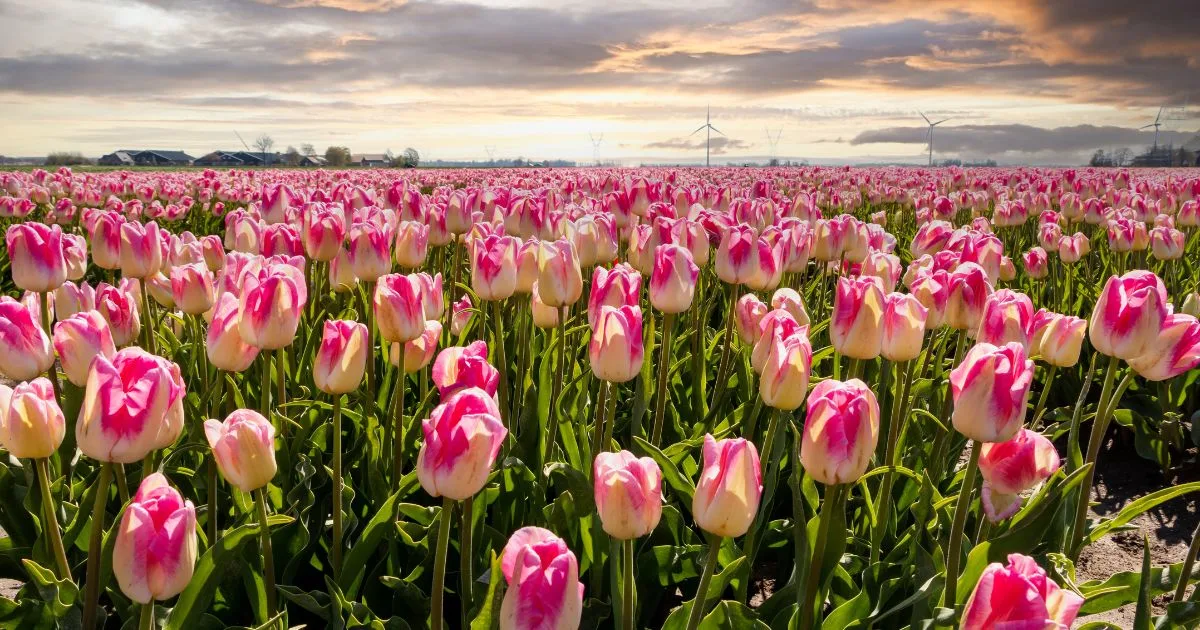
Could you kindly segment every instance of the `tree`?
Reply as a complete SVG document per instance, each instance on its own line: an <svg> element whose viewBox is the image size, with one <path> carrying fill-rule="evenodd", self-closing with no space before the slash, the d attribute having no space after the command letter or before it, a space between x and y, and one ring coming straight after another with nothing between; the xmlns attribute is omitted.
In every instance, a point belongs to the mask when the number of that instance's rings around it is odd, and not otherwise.
<svg viewBox="0 0 1200 630"><path fill-rule="evenodd" d="M89 162L80 152L53 152L48 155L45 162L46 166L67 166L88 164Z"/></svg>
<svg viewBox="0 0 1200 630"><path fill-rule="evenodd" d="M284 155L284 163L288 166L299 166L302 156L296 148L292 146L288 146Z"/></svg>
<svg viewBox="0 0 1200 630"><path fill-rule="evenodd" d="M262 134L255 140L254 145L260 153L265 164L269 164L269 153L275 144L275 142L271 136L267 134Z"/></svg>
<svg viewBox="0 0 1200 630"><path fill-rule="evenodd" d="M1113 165L1119 167L1123 167L1130 164L1134 155L1132 150L1127 147L1122 147L1115 152L1113 158Z"/></svg>
<svg viewBox="0 0 1200 630"><path fill-rule="evenodd" d="M409 147L404 150L401 158L402 166L405 168L415 168L419 167L420 161L420 156L418 151L415 148Z"/></svg>
<svg viewBox="0 0 1200 630"><path fill-rule="evenodd" d="M349 164L351 160L351 153L349 149L345 147L331 146L325 150L325 158L328 166L333 167L343 167Z"/></svg>
<svg viewBox="0 0 1200 630"><path fill-rule="evenodd" d="M300 150L301 154L305 156L312 157L317 155L315 148L311 143L305 143L300 146Z"/></svg>

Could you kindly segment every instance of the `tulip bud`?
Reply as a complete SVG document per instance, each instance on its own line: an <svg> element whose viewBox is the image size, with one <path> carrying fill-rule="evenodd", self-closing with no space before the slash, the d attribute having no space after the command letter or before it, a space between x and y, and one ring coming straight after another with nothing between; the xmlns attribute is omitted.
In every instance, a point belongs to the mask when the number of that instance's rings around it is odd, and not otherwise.
<svg viewBox="0 0 1200 630"><path fill-rule="evenodd" d="M54 363L54 356L48 335L40 326L39 319L26 306L10 297L3 295L0 299L0 375L16 381L29 381L48 371Z"/></svg>
<svg viewBox="0 0 1200 630"><path fill-rule="evenodd" d="M1033 362L1027 359L1023 348L1019 343L1011 342L999 347L986 343L977 343L966 355L962 362L950 372L950 382L954 405L952 420L955 429L970 439L980 442L1003 442L1011 439L1023 425L1033 374Z"/></svg>
<svg viewBox="0 0 1200 630"><path fill-rule="evenodd" d="M172 268L170 278L171 290L174 304L184 313L191 315L198 315L209 311L213 305L215 289L213 275L203 263L191 263Z"/></svg>
<svg viewBox="0 0 1200 630"><path fill-rule="evenodd" d="M233 412L223 421L209 419L204 422L204 430L219 470L226 481L243 492L248 493L268 485L277 472L274 441L275 427L262 415L250 409L240 409Z"/></svg>
<svg viewBox="0 0 1200 630"><path fill-rule="evenodd" d="M162 265L162 236L158 226L154 221L143 225L134 221L122 223L120 230L120 267L123 276L134 278L148 278L159 272Z"/></svg>
<svg viewBox="0 0 1200 630"><path fill-rule="evenodd" d="M40 377L31 381L20 383L14 389L0 383L0 444L14 458L46 458L55 453L64 438L66 425L64 415L57 402L52 384L46 377Z"/></svg>
<svg viewBox="0 0 1200 630"><path fill-rule="evenodd" d="M57 319L63 320L79 312L91 311L96 309L96 293L94 288L86 282L81 282L77 285L69 280L55 290L54 295L55 314Z"/></svg>
<svg viewBox="0 0 1200 630"><path fill-rule="evenodd" d="M218 369L230 372L242 372L249 368L259 353L259 349L255 346L248 344L242 339L239 328L240 313L238 300L232 293L223 293L217 299L211 313L212 317L206 337L206 353L209 360Z"/></svg>
<svg viewBox="0 0 1200 630"><path fill-rule="evenodd" d="M329 261L329 267L328 274L329 282L335 292L342 293L349 291L357 285L358 279L354 274L349 261L349 254L346 250L342 249L333 260Z"/></svg>
<svg viewBox="0 0 1200 630"><path fill-rule="evenodd" d="M796 323L802 326L808 326L810 323L810 318L806 310L802 296L796 290L789 288L783 287L776 290L772 295L770 304L772 310L781 309L785 310L791 314Z"/></svg>
<svg viewBox="0 0 1200 630"><path fill-rule="evenodd" d="M665 313L680 313L686 311L691 305L699 273L699 269L693 261L692 255L686 248L672 244L659 245L655 252L649 287L650 302L658 310Z"/></svg>
<svg viewBox="0 0 1200 630"><path fill-rule="evenodd" d="M305 252L309 258L315 261L327 262L333 260L341 250L346 237L345 217L336 204L328 205L317 203L308 208L304 215L303 239Z"/></svg>
<svg viewBox="0 0 1200 630"><path fill-rule="evenodd" d="M1072 367L1078 363L1087 324L1086 320L1071 316L1050 313L1048 317L1039 325L1038 319L1035 315L1035 331L1030 346L1032 352L1036 352L1048 364L1060 367Z"/></svg>
<svg viewBox="0 0 1200 630"><path fill-rule="evenodd" d="M1130 366L1142 376L1150 381L1163 381L1184 373L1200 365L1200 324L1195 317L1181 313L1167 316L1162 323L1161 329L1156 337L1147 345L1143 354L1129 360Z"/></svg>
<svg viewBox="0 0 1200 630"><path fill-rule="evenodd" d="M1200 317L1200 293L1194 292L1195 291L1188 293L1180 310L1181 313L1187 314L1196 317Z"/></svg>
<svg viewBox="0 0 1200 630"><path fill-rule="evenodd" d="M307 300L307 290L304 274L293 265L276 263L264 266L256 271L248 270L243 276L243 285L239 303L239 330L244 341L261 349L273 350L288 346L295 337L301 314Z"/></svg>
<svg viewBox="0 0 1200 630"><path fill-rule="evenodd" d="M880 355L882 340L882 321L884 294L879 279L869 276L857 278L839 278L834 301L833 313L830 325L830 337L832 345L840 354L857 359L873 359Z"/></svg>
<svg viewBox="0 0 1200 630"><path fill-rule="evenodd" d="M1048 257L1046 251L1040 247L1033 247L1029 251L1022 255L1024 265L1027 275L1033 279L1040 279L1045 278L1048 274Z"/></svg>
<svg viewBox="0 0 1200 630"><path fill-rule="evenodd" d="M536 288L537 284L535 281L531 295L531 313L534 325L539 328L546 329L551 329L556 328L558 324L560 308L547 306L542 302Z"/></svg>
<svg viewBox="0 0 1200 630"><path fill-rule="evenodd" d="M115 287L106 283L101 283L96 291L96 309L108 323L113 340L117 347L125 346L134 342L138 337L141 325L138 304L139 299L131 289L132 285L126 285L122 287Z"/></svg>
<svg viewBox="0 0 1200 630"><path fill-rule="evenodd" d="M64 254L63 234L59 225L49 226L40 223L30 222L11 225L5 235L13 282L20 289L40 293L52 291L67 281L67 261Z"/></svg>
<svg viewBox="0 0 1200 630"><path fill-rule="evenodd" d="M1112 276L1106 283L1093 311L1089 327L1089 336L1092 344L1101 354L1128 360L1144 355L1159 333L1169 308L1168 294L1162 280L1152 272L1137 269L1120 277Z"/></svg>
<svg viewBox="0 0 1200 630"><path fill-rule="evenodd" d="M344 320L328 320L324 323L322 339L313 367L314 382L318 389L329 394L343 394L353 392L362 382L370 349L368 343L368 332L365 324Z"/></svg>
<svg viewBox="0 0 1200 630"><path fill-rule="evenodd" d="M901 275L901 264L899 258L893 254L888 254L876 251L869 252L861 266L861 275L879 278L882 283L882 287L885 293L893 292Z"/></svg>
<svg viewBox="0 0 1200 630"><path fill-rule="evenodd" d="M975 336L977 341L999 346L1009 342L1017 342L1029 353L1034 312L1032 302L1027 295L1007 289L1001 289L990 295L985 303L979 327Z"/></svg>
<svg viewBox="0 0 1200 630"><path fill-rule="evenodd" d="M1032 628L1053 629L1070 628L1084 602L1084 598L1072 591L1060 589L1036 563L1034 559L1020 554L1009 554L1007 567L995 562L985 568L963 611L961 630L987 630L997 628Z"/></svg>
<svg viewBox="0 0 1200 630"><path fill-rule="evenodd" d="M111 212L103 212L98 215L94 224L90 231L90 237L93 261L98 267L109 270L119 269L121 244L120 231L125 219L122 215Z"/></svg>
<svg viewBox="0 0 1200 630"><path fill-rule="evenodd" d="M517 244L513 237L492 234L477 242L476 240L471 268L471 282L472 288L479 299L486 301L494 301L506 299L515 292L517 283L517 271L516 260Z"/></svg>
<svg viewBox="0 0 1200 630"><path fill-rule="evenodd" d="M583 284L580 267L573 244L567 240L560 240L542 244L539 251L539 266L538 285L540 298L547 306L558 307L574 304L581 297Z"/></svg>
<svg viewBox="0 0 1200 630"><path fill-rule="evenodd" d="M68 280L79 281L83 279L86 273L88 262L87 241L83 236L74 234L63 234L63 252L66 263Z"/></svg>
<svg viewBox="0 0 1200 630"><path fill-rule="evenodd" d="M899 362L916 359L922 350L924 334L929 312L916 297L910 294L890 293L885 296L882 320L881 351L882 356L890 361Z"/></svg>
<svg viewBox="0 0 1200 630"><path fill-rule="evenodd" d="M746 344L755 344L758 340L761 333L759 324L768 311L768 307L752 293L748 293L737 300L735 304L734 313L726 316L735 316L735 327L740 339Z"/></svg>
<svg viewBox="0 0 1200 630"><path fill-rule="evenodd" d="M600 309L589 345L589 359L594 374L602 380L614 383L622 383L631 380L639 374L644 358L642 331L642 315L640 307L626 305L619 308L604 305Z"/></svg>
<svg viewBox="0 0 1200 630"><path fill-rule="evenodd" d="M539 274L538 261L540 242L535 240L526 240L518 246L516 262L517 270L517 293L530 293L537 280Z"/></svg>
<svg viewBox="0 0 1200 630"><path fill-rule="evenodd" d="M584 586L579 583L577 560L564 541L547 530L536 527L524 527L515 532L505 546L501 561L503 573L508 585L502 604L499 625L502 630L573 630L579 627L582 617Z"/></svg>
<svg viewBox="0 0 1200 630"><path fill-rule="evenodd" d="M984 443L981 448L979 468L984 480L982 498L985 514L990 521L997 522L1013 516L1021 505L1020 493L1030 489L1049 478L1059 468L1060 460L1052 442L1037 432L1023 428L1009 441L997 443Z"/></svg>
<svg viewBox="0 0 1200 630"><path fill-rule="evenodd" d="M390 358L393 365L400 365L401 357L403 361L402 365L404 373L411 373L421 370L433 360L442 331L442 324L435 320L428 320L425 325L425 331L417 338L402 344L397 343L392 344Z"/></svg>
<svg viewBox="0 0 1200 630"><path fill-rule="evenodd" d="M112 533L115 539L112 555L112 570L122 592L134 602L141 604L167 600L182 592L192 578L197 555L196 518L194 506L191 501L185 501L179 492L169 486L165 477L160 473L153 473L144 479L126 509L120 523Z"/></svg>
<svg viewBox="0 0 1200 630"><path fill-rule="evenodd" d="M398 226L396 233L396 239L394 251L396 261L401 267L410 269L420 267L425 261L428 255L429 239L429 227L422 223L417 221L401 221Z"/></svg>
<svg viewBox="0 0 1200 630"><path fill-rule="evenodd" d="M747 532L756 515L762 495L761 467L756 447L753 443L741 438L734 438L717 441L709 433L704 437L703 466L693 499L692 511L695 522L703 530L720 537L739 537Z"/></svg>
<svg viewBox="0 0 1200 630"><path fill-rule="evenodd" d="M451 334L456 337L461 336L464 332L473 316L473 306L469 295L464 294L461 299L452 305L451 326Z"/></svg>
<svg viewBox="0 0 1200 630"><path fill-rule="evenodd" d="M434 362L431 375L443 400L460 389L469 388L481 388L491 395L496 394L500 373L487 361L488 349L486 342L479 340L467 346L452 346L441 351Z"/></svg>
<svg viewBox="0 0 1200 630"><path fill-rule="evenodd" d="M649 457L637 458L627 450L615 453L603 452L596 455L594 462L594 498L604 531L616 540L627 540L649 535L659 523L662 507L662 473L657 463Z"/></svg>
<svg viewBox="0 0 1200 630"><path fill-rule="evenodd" d="M376 324L382 339L389 343L404 343L417 338L424 332L427 315L423 298L422 282L415 274L389 274L379 278L375 290L373 300Z"/></svg>
<svg viewBox="0 0 1200 630"><path fill-rule="evenodd" d="M472 497L482 489L508 432L501 421L499 408L492 394L475 387L467 387L448 396L422 424L424 440L419 453L416 469L419 483L431 496L462 500Z"/></svg>
<svg viewBox="0 0 1200 630"><path fill-rule="evenodd" d="M791 411L799 407L804 401L807 395L812 361L812 347L807 335L807 327L801 327L786 336L775 332L763 334L755 348L756 353L760 344L767 344L767 353L762 366L759 382L759 392L764 404L770 407L786 411Z"/></svg>
<svg viewBox="0 0 1200 630"><path fill-rule="evenodd" d="M880 415L878 403L870 389L859 378L844 382L826 380L816 385L808 398L807 411L800 451L800 460L808 474L818 481L827 485L855 483L866 470L878 442Z"/></svg>
<svg viewBox="0 0 1200 630"><path fill-rule="evenodd" d="M83 387L86 383L92 361L99 354L111 359L115 356L116 350L109 326L100 314L95 311L80 312L56 323L53 336L53 346L60 359L64 371L69 381L76 386Z"/></svg>
<svg viewBox="0 0 1200 630"><path fill-rule="evenodd" d="M142 459L153 450L174 442L182 428L182 403L184 388L179 366L136 347L119 350L111 360L99 353L93 360L86 383L84 399L76 426L76 439L80 449L88 457L102 462L133 463Z"/></svg>
<svg viewBox="0 0 1200 630"><path fill-rule="evenodd" d="M983 310L988 298L994 290L982 267L973 263L963 263L949 276L949 294L946 310L946 323L956 330L974 331L978 330L983 314Z"/></svg>
<svg viewBox="0 0 1200 630"><path fill-rule="evenodd" d="M617 308L628 305L639 306L642 276L628 264L621 263L615 266L611 270L600 266L594 267L591 289L589 296L587 313L590 326L595 329L602 307L607 306Z"/></svg>

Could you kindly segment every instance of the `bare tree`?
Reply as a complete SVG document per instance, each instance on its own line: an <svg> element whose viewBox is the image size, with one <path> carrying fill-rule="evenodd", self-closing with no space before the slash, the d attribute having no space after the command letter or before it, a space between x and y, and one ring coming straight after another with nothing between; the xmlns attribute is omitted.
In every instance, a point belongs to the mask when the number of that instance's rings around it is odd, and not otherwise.
<svg viewBox="0 0 1200 630"><path fill-rule="evenodd" d="M415 168L419 166L420 162L420 157L419 153L415 148L409 147L404 150L401 160L403 168Z"/></svg>
<svg viewBox="0 0 1200 630"><path fill-rule="evenodd" d="M302 155L311 157L317 155L315 148L311 143L305 143L300 146L300 151Z"/></svg>
<svg viewBox="0 0 1200 630"><path fill-rule="evenodd" d="M1113 160L1115 166L1121 167L1129 165L1132 161L1133 155L1133 151L1127 147L1122 147L1115 152Z"/></svg>
<svg viewBox="0 0 1200 630"><path fill-rule="evenodd" d="M269 159L268 154L275 144L275 142L271 136L267 134L262 134L255 140L254 145L262 155L264 165L269 164Z"/></svg>

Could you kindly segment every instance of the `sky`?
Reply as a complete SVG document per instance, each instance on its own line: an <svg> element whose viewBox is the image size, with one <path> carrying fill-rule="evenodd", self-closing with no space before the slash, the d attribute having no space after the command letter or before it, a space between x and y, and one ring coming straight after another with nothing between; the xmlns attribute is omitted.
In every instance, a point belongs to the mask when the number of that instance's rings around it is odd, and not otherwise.
<svg viewBox="0 0 1200 630"><path fill-rule="evenodd" d="M1144 148L1154 141L1153 121L1166 106L1158 142L1185 142L1200 130L1200 20L1192 0L1006 0L1000 3L947 0L603 0L0 0L0 155L35 156L62 149L97 156L118 149L183 149L196 156L218 149L233 150L268 133L279 150L309 142L320 152L334 144L362 153L417 148L425 159L548 158L625 163L703 161L705 133L695 133L711 107L714 162L775 157L823 163L925 161L927 132L918 111L941 124L934 133L935 158L994 159L1005 164L1078 164L1099 148Z"/></svg>

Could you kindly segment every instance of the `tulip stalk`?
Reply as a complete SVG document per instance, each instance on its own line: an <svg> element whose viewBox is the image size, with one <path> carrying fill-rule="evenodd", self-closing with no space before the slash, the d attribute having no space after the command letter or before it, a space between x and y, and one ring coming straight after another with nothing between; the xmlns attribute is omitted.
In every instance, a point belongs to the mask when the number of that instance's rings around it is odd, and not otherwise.
<svg viewBox="0 0 1200 630"><path fill-rule="evenodd" d="M696 630L704 615L709 584L714 573L718 559L722 538L718 536L711 536L708 552L695 599L694 598L686 630Z"/></svg>
<svg viewBox="0 0 1200 630"><path fill-rule="evenodd" d="M86 568L85 593L82 628L90 630L96 627L97 609L100 590L99 580L101 553L91 551L101 549L104 526L104 517L113 464L109 462L103 462L100 469L93 508L89 541L89 551Z"/></svg>
<svg viewBox="0 0 1200 630"><path fill-rule="evenodd" d="M714 394L713 401L706 418L706 431L710 429L710 424L718 411L726 393L729 389L727 381L733 342L735 313L737 298L737 285L730 285L729 290L730 297L726 314L726 323L723 341L722 351L715 383L717 390Z"/></svg>
<svg viewBox="0 0 1200 630"><path fill-rule="evenodd" d="M472 595L471 589L474 582L472 561L473 535L473 497L462 500L462 516L460 538L460 560L462 608L465 616L466 611L471 607Z"/></svg>
<svg viewBox="0 0 1200 630"><path fill-rule="evenodd" d="M494 335L494 348L496 356L496 363L499 373L499 382L498 393L502 419L505 423L506 428L511 428L510 424L515 420L509 416L509 404L508 365L504 340L503 314L500 301L493 301L494 316L492 320Z"/></svg>
<svg viewBox="0 0 1200 630"><path fill-rule="evenodd" d="M565 368L565 359L567 351L566 344L566 319L568 311L567 307L560 307L557 329L558 355L558 364L553 377L552 384L547 432L545 447L545 457L547 461L552 455L557 438L558 422L558 399L561 392L563 375Z"/></svg>
<svg viewBox="0 0 1200 630"><path fill-rule="evenodd" d="M344 480L343 476L342 445L342 394L334 395L333 410L333 451L332 455L333 497L331 559L333 574L335 579L339 578L342 561L343 533L343 525L342 508Z"/></svg>
<svg viewBox="0 0 1200 630"><path fill-rule="evenodd" d="M442 630L443 624L442 614L444 586L451 520L454 507L454 500L446 497L443 503L440 519L431 595L430 630Z"/></svg>
<svg viewBox="0 0 1200 630"><path fill-rule="evenodd" d="M634 539L627 539L622 541L623 555L623 618L625 630L633 630L636 626L636 593L634 579Z"/></svg>
<svg viewBox="0 0 1200 630"><path fill-rule="evenodd" d="M62 541L49 482L49 467L47 458L36 458L35 463L41 495L44 518L43 529L48 538L56 562L58 577L67 580L71 579L70 570Z"/></svg>
<svg viewBox="0 0 1200 630"><path fill-rule="evenodd" d="M141 605L140 610L139 624L138 626L139 630L151 630L155 627L154 620L154 602L152 599L151 601Z"/></svg>
<svg viewBox="0 0 1200 630"><path fill-rule="evenodd" d="M893 397L888 430L888 435L883 458L883 465L888 467L879 491L876 516L872 539L872 547L869 566L878 562L880 556L883 537L886 533L891 509L892 493L898 456L897 447L903 421L907 416L908 397L913 375L913 361L905 361L894 365L897 374L903 373L902 381L898 380L896 384L898 396Z"/></svg>
<svg viewBox="0 0 1200 630"><path fill-rule="evenodd" d="M821 607L817 600L821 592L821 575L825 549L828 542L833 519L838 510L845 511L844 503L848 490L843 483L829 486L819 514L817 537L814 542L813 553L805 579L800 606L800 630L810 630L818 625L816 617L821 613ZM797 527L804 527L801 522ZM821 603L825 599L820 597Z"/></svg>
<svg viewBox="0 0 1200 630"><path fill-rule="evenodd" d="M393 393L393 483L398 485L402 477L403 465L403 449L405 438L405 428L404 424L405 406L404 398L406 386L407 374L404 370L403 357L401 357L401 364L397 372Z"/></svg>
<svg viewBox="0 0 1200 630"><path fill-rule="evenodd" d="M954 516L947 549L946 564L946 583L943 601L947 607L954 607L956 603L958 575L962 537L974 490L975 481L978 471L981 452L981 443L977 441L972 441L972 448L956 504Z"/></svg>
<svg viewBox="0 0 1200 630"><path fill-rule="evenodd" d="M1183 565L1178 584L1173 597L1173 602L1182 602L1191 576L1192 570L1198 554L1200 554L1200 526L1198 526L1195 532L1186 558Z"/></svg>
<svg viewBox="0 0 1200 630"><path fill-rule="evenodd" d="M277 611L276 593L275 570L268 518L266 491L264 487L259 489L254 493L260 527L260 542L263 561L264 584L267 606L266 621L274 619Z"/></svg>
<svg viewBox="0 0 1200 630"><path fill-rule="evenodd" d="M1049 369L1044 386L1034 411L1031 427L1035 431L1040 428L1043 412L1048 399L1049 392L1051 391L1057 371L1057 366L1052 365Z"/></svg>
<svg viewBox="0 0 1200 630"><path fill-rule="evenodd" d="M1084 464L1093 464L1097 461L1108 426L1110 407L1119 397L1112 396L1115 376L1120 360L1116 357L1110 357L1105 374L1096 415L1092 428ZM1080 486L1075 518L1070 533L1068 555L1073 559L1077 559L1086 526L1089 503L1095 468L1094 464L1084 474L1084 478Z"/></svg>
<svg viewBox="0 0 1200 630"><path fill-rule="evenodd" d="M662 341L660 350L656 389L655 393L656 403L651 443L658 447L661 440L666 404L669 397L669 391L667 387L667 380L669 372L671 353L671 347L675 318L675 313L663 313L663 326Z"/></svg>

